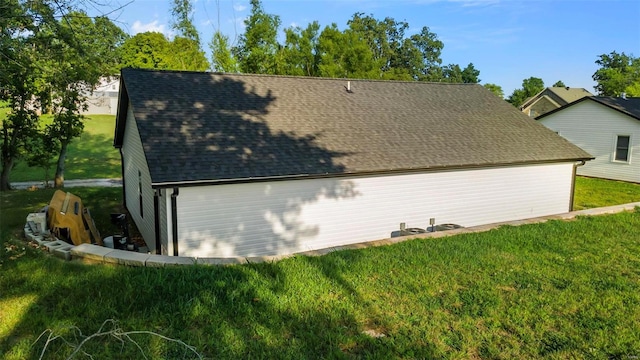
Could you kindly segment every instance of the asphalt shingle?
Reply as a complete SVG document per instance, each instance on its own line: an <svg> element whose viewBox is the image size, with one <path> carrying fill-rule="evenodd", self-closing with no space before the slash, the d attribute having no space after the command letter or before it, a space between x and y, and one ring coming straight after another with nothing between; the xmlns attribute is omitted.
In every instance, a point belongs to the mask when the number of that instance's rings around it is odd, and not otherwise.
<svg viewBox="0 0 640 360"><path fill-rule="evenodd" d="M488 166L587 159L592 157L477 84L459 84L266 76L124 69L122 73L121 102L132 107L154 184L178 182L264 178L286 176L369 173L456 167ZM115 145L121 146L126 113L121 106L117 121Z"/></svg>

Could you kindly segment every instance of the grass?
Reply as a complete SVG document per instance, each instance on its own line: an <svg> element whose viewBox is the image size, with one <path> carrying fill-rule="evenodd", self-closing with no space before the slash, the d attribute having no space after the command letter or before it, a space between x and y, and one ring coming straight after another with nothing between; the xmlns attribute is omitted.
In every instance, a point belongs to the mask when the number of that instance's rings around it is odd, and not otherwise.
<svg viewBox="0 0 640 360"><path fill-rule="evenodd" d="M496 229L489 232L428 240L415 240L391 246L333 253L322 257L296 257L273 263L220 267L135 268L65 262L45 255L17 238L27 212L48 202L52 190L40 190L32 192L20 191L1 194L0 299L0 358L13 359L37 358L47 339L37 337L48 328L77 345L82 338L68 327L77 326L85 336L97 332L104 320L115 319L122 331L147 330L189 343L207 358L493 358L498 359L527 358L571 359L578 358L632 358L640 354L640 245L638 235L640 210L619 214ZM102 232L107 224L100 220L119 207L120 189L78 189L73 189L90 208ZM95 358L141 358L140 352L132 342L120 342L111 336L90 340L83 348ZM151 359L194 357L180 345L147 334L130 335ZM65 358L73 350L60 339L49 343L46 358ZM587 179L578 183L578 188L594 185ZM386 335L375 339L363 331ZM576 201L591 202L576 195Z"/></svg>
<svg viewBox="0 0 640 360"><path fill-rule="evenodd" d="M578 210L636 202L640 202L640 184L611 180L584 177L578 176L576 179L576 186L574 196L574 210Z"/></svg>
<svg viewBox="0 0 640 360"><path fill-rule="evenodd" d="M69 147L65 168L65 179L117 178L121 177L120 156L118 150L113 147L113 138L115 126L115 115L88 115L85 121L85 129L80 138L73 140ZM19 162L11 172L10 181L14 182L27 181L44 181L44 169L28 167L25 163ZM53 167L49 176L51 181L55 172L55 167Z"/></svg>

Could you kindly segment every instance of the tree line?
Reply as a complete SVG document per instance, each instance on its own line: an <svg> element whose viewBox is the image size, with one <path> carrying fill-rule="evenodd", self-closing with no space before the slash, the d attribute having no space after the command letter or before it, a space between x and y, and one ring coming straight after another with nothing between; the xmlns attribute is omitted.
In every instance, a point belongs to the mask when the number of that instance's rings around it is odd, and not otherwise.
<svg viewBox="0 0 640 360"><path fill-rule="evenodd" d="M322 27L316 20L304 27L283 28L283 43L278 40L281 29L280 17L265 11L260 0L250 0L251 10L245 21L245 31L233 46L227 36L216 30L209 43L211 58L207 59L200 36L193 22L192 0L172 0L172 28L177 34L171 39L158 32L147 32L129 36L106 16L90 17L79 8L79 4L91 4L93 0L41 0L37 1L5 0L0 8L0 98L10 110L3 120L0 136L0 153L1 157L0 190L10 189L9 176L12 168L19 160L46 169L55 166L54 186L59 187L64 185L64 166L68 144L82 133L84 117L79 113L87 107L87 97L102 77L115 76L125 67L173 70L183 70L323 77L463 83L479 83L480 72L471 62L464 67L457 64L444 64L440 56L445 44L425 25L418 33L408 34L409 23L388 17L381 20L363 13L355 13L341 31L335 23ZM640 96L640 60L630 55L613 53L601 55L596 62L601 68L593 75L599 95L618 96L624 91L630 96ZM543 89L545 84L538 78L524 79L521 89L516 89L506 100L516 107ZM498 96L505 98L500 85L490 84L483 85ZM39 111L53 115L49 122L40 121ZM560 81L553 86L565 86Z"/></svg>

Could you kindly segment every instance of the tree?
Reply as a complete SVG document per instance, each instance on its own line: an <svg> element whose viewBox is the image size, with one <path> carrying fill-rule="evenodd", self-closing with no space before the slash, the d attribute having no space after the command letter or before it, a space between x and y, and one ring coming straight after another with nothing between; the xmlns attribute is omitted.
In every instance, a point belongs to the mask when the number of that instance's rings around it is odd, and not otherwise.
<svg viewBox="0 0 640 360"><path fill-rule="evenodd" d="M330 26L325 27L319 37L318 44L318 53L320 58L318 68L319 76L325 77L342 78L375 78L379 77L379 66L374 60L374 56L368 44L355 32L348 30L341 32L335 23Z"/></svg>
<svg viewBox="0 0 640 360"><path fill-rule="evenodd" d="M212 60L211 64L214 71L223 72L238 72L238 66L237 62L233 56L229 44L228 36L223 35L220 31L216 31L213 36L210 46L212 54Z"/></svg>
<svg viewBox="0 0 640 360"><path fill-rule="evenodd" d="M544 89L544 83L542 79L534 77L530 77L530 78L523 80L522 87L523 88L514 90L507 100L510 103L516 107L520 107L527 99L535 95Z"/></svg>
<svg viewBox="0 0 640 360"><path fill-rule="evenodd" d="M484 87L494 93L494 94L502 99L504 98L504 96L503 89L498 85L490 83L488 83L483 85Z"/></svg>
<svg viewBox="0 0 640 360"><path fill-rule="evenodd" d="M600 96L619 96L628 90L634 92L638 85L637 84L640 80L640 58L636 58L631 55L627 55L623 52L620 54L614 51L609 54L601 54L596 62L600 67L592 76L593 80L598 84L594 87Z"/></svg>
<svg viewBox="0 0 640 360"><path fill-rule="evenodd" d="M25 155L28 140L37 132L39 118L36 110L38 103L38 95L42 90L42 72L46 65L43 60L44 50L49 39L43 34L56 32L57 25L54 10L45 3L27 2L20 2L16 0L8 0L0 8L2 15L0 19L0 53L2 57L0 64L0 98L8 103L9 113L2 121L2 126L0 136L0 156L2 164L0 175L0 191L5 191L11 188L9 180L11 171L16 162ZM44 30L49 27L53 29Z"/></svg>
<svg viewBox="0 0 640 360"><path fill-rule="evenodd" d="M552 87L566 87L566 85L560 80L558 81L552 85L554 86Z"/></svg>
<svg viewBox="0 0 640 360"><path fill-rule="evenodd" d="M285 29L285 44L281 51L282 53L283 67L282 74L288 75L307 76L318 76L319 72L318 67L320 58L319 49L319 31L320 27L319 22L315 21L307 25L305 29L298 27Z"/></svg>
<svg viewBox="0 0 640 360"><path fill-rule="evenodd" d="M210 68L204 52L201 47L200 37L198 32L193 24L192 13L192 5L190 0L174 0L172 11L173 21L172 28L178 32L178 34L171 43L171 51L168 57L170 60L170 68L180 70L204 71Z"/></svg>
<svg viewBox="0 0 640 360"><path fill-rule="evenodd" d="M480 71L476 69L475 68L473 64L474 63L469 63L462 71L462 82L465 83L479 83L481 80L477 77L480 75Z"/></svg>
<svg viewBox="0 0 640 360"><path fill-rule="evenodd" d="M121 49L121 61L122 67L165 70L171 68L171 60L169 55L171 46L170 43L163 34L156 32L139 33L125 41Z"/></svg>
<svg viewBox="0 0 640 360"><path fill-rule="evenodd" d="M281 23L279 16L266 13L263 9L260 0L251 0L251 14L244 22L246 26L245 33L240 37L238 46L232 48L232 52L239 64L240 71L244 73L265 74L279 74L277 57L280 46L277 40L277 35L279 27Z"/></svg>
<svg viewBox="0 0 640 360"><path fill-rule="evenodd" d="M59 146L55 137L47 131L35 131L29 138L26 145L27 153L26 157L27 165L30 167L38 167L44 169L44 176L43 180L45 187L49 188L50 172L51 168L55 165L56 152Z"/></svg>

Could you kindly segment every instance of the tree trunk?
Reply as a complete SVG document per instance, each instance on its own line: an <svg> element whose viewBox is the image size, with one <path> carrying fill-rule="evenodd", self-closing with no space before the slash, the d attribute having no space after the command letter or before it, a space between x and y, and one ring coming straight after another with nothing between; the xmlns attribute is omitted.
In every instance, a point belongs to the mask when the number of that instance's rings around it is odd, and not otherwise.
<svg viewBox="0 0 640 360"><path fill-rule="evenodd" d="M13 166L13 160L9 160L11 161L3 161L2 166L2 170L0 176L0 191L4 191L11 190L11 186L9 181L9 177L11 170Z"/></svg>
<svg viewBox="0 0 640 360"><path fill-rule="evenodd" d="M59 156L55 175L54 180L54 188L62 188L64 185L64 169L67 151L68 143L66 142L62 142Z"/></svg>

